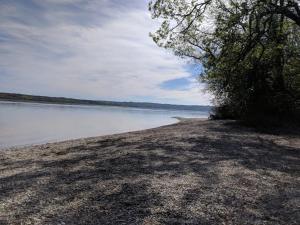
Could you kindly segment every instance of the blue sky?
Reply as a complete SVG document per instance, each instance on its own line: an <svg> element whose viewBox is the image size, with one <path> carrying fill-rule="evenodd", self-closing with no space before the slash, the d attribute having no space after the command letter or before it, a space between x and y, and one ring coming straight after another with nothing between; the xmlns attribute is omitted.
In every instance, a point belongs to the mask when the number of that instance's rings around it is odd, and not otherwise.
<svg viewBox="0 0 300 225"><path fill-rule="evenodd" d="M91 99L98 99L124 101L146 101L181 104L210 104L211 95L203 92L203 85L199 84L196 79L201 67L190 64L185 60L179 59L169 52L156 46L149 36L149 32L155 31L158 24L152 20L147 9L147 1L140 0L20 0L0 0L0 91L55 96L60 96Z"/></svg>

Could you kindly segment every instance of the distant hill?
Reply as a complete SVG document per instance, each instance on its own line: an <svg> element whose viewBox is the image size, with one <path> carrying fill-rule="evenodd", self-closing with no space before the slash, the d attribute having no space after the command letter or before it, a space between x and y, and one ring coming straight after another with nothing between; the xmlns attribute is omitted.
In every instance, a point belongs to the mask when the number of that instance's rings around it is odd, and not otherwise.
<svg viewBox="0 0 300 225"><path fill-rule="evenodd" d="M189 105L184 105L162 104L158 103L138 102L120 102L112 101L92 100L88 100L58 97L40 96L30 95L11 93L0 93L0 101L8 101L31 102L45 103L60 104L68 104L91 105L113 106L130 107L140 108L157 109L182 110L205 111L211 111L211 106Z"/></svg>

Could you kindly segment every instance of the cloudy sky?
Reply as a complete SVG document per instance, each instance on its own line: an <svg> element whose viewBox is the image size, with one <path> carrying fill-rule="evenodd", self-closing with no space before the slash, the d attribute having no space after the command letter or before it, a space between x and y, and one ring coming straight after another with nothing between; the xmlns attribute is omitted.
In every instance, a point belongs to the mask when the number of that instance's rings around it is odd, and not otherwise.
<svg viewBox="0 0 300 225"><path fill-rule="evenodd" d="M90 99L126 101L144 101L181 104L210 104L210 95L202 92L202 87L196 80L197 74L201 68L176 57L167 51L156 46L149 36L149 32L154 31L157 26L156 22L152 20L147 9L147 0L0 0L0 92L9 92Z"/></svg>

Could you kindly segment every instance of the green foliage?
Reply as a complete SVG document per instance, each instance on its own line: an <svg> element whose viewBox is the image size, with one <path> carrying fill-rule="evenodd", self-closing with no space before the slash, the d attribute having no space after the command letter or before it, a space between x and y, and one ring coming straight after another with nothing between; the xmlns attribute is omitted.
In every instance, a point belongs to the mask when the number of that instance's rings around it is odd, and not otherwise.
<svg viewBox="0 0 300 225"><path fill-rule="evenodd" d="M207 88L214 94L216 107L214 118L237 118L257 122L269 117L279 121L286 118L293 119L299 119L300 111L300 26L298 19L300 15L299 5L296 1L276 0L215 0L189 1L179 0L175 1L167 0L150 1L149 8L154 18L162 18L162 23L159 29L152 36L154 41L160 46L171 50L178 56L191 58L204 65L204 71L200 79L207 84Z"/></svg>

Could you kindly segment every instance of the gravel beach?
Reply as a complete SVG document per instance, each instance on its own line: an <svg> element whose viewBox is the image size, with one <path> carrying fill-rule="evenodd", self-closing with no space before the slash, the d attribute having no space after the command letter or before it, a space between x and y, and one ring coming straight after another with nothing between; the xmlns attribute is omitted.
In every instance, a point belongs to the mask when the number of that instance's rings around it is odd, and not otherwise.
<svg viewBox="0 0 300 225"><path fill-rule="evenodd" d="M52 224L212 224L300 224L300 130L275 131L271 133L261 132L240 125L234 121L212 121L200 119L182 119L179 123L147 130L107 136L97 137L5 150L0 153L0 224Z"/></svg>

